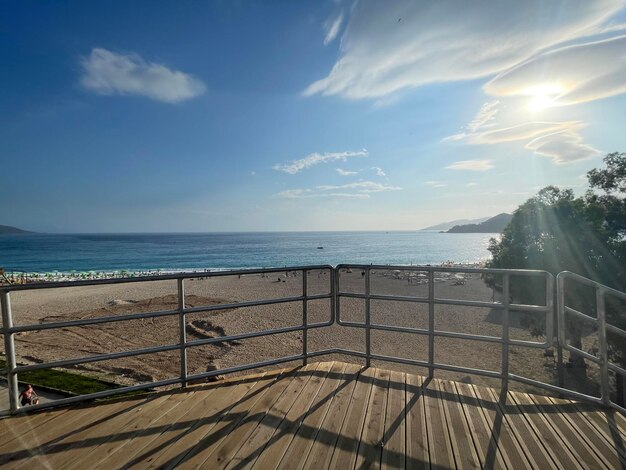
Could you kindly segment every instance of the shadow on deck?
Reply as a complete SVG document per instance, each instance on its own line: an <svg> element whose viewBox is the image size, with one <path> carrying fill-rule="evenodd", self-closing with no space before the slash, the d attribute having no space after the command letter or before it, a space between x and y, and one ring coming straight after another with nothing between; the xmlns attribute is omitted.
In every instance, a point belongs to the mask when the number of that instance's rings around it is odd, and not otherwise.
<svg viewBox="0 0 626 470"><path fill-rule="evenodd" d="M506 393L469 384L424 378L416 375L337 362L321 362L299 368L274 371L135 398L127 398L9 418L0 421L0 466L12 467L31 465L53 468L185 467L228 468L368 468L375 465L390 468L481 468L626 468L626 417L614 411L579 402L515 392Z"/></svg>

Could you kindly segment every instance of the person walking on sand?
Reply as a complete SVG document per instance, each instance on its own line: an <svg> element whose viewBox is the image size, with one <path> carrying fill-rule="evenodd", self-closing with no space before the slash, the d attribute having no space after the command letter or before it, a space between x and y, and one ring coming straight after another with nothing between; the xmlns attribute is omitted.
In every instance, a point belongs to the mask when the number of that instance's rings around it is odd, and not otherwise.
<svg viewBox="0 0 626 470"><path fill-rule="evenodd" d="M23 392L19 396L22 406L31 405L35 405L39 403L39 398L32 386L33 385L28 384Z"/></svg>

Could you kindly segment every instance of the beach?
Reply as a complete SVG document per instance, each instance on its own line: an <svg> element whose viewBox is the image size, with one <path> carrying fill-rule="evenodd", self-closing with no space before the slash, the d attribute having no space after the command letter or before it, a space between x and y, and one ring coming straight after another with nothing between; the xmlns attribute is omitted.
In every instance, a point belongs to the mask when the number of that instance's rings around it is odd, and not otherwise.
<svg viewBox="0 0 626 470"><path fill-rule="evenodd" d="M135 313L177 309L177 287L175 279L154 281L12 292L11 299L15 325L84 319ZM25 364L60 360L179 343L178 315L50 330L17 333L15 339L18 361ZM185 303L188 308L299 296L303 287L301 272L286 271L281 273L189 278L185 282ZM302 301L286 303L186 314L186 341L300 325L302 321ZM302 331L281 334L188 348L188 374L197 373L302 353ZM176 377L180 375L180 351L171 351L78 365L76 370L125 384L134 384ZM494 371L500 371L502 357L500 344L489 342L437 337L435 341L435 362ZM446 305L435 305L435 330L501 337L500 313L489 308ZM428 286L424 271L380 269L371 271L370 293L414 297L428 297ZM437 273L435 277L435 298L499 301L499 293L486 286L479 274L461 274ZM428 305L423 303L371 300L371 323L376 324L422 328L428 328ZM371 353L421 360L428 360L428 337L424 335L384 331L371 331ZM539 348L510 347L510 372L548 383L556 383L555 360ZM309 352L330 348L340 348L365 351L365 329L335 325L309 330L307 343ZM340 320L361 323L365 321L364 300L342 297L340 303ZM309 295L330 293L330 270L312 270L307 274L307 290ZM340 272L340 291L364 293L365 278L360 270ZM330 299L320 299L307 302L309 325L330 320ZM510 338L543 342L543 337L533 337L520 319L525 314L511 312ZM479 376L437 370L435 376L486 385L497 385L500 381ZM375 365L427 375L427 370L416 366L372 361ZM362 363L360 358L344 356L319 359L334 359Z"/></svg>

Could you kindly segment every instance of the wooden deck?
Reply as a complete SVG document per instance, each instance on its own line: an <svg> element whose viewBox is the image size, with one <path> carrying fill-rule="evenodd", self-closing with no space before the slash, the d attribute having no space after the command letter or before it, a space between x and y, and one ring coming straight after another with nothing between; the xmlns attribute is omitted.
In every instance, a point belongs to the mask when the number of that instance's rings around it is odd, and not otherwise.
<svg viewBox="0 0 626 470"><path fill-rule="evenodd" d="M338 362L324 362L298 368L247 376L176 391L8 418L0 421L0 466L8 468L144 468L149 467L262 468L311 468L455 468L626 468L626 416L578 402L512 392L501 398L497 390L375 368L363 369L355 365Z"/></svg>

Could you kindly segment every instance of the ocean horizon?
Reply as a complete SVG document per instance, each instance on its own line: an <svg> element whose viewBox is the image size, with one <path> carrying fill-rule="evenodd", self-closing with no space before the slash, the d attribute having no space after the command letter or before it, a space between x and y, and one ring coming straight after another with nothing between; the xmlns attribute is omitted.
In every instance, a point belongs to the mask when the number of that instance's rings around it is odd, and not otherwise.
<svg viewBox="0 0 626 470"><path fill-rule="evenodd" d="M185 271L222 270L347 263L362 264L415 265L446 263L472 264L484 262L491 257L487 249L489 239L500 234L450 234L433 231L368 231L320 232L224 232L202 233L126 233L46 234L38 233L0 236L0 267L8 271L34 273L106 272Z"/></svg>

